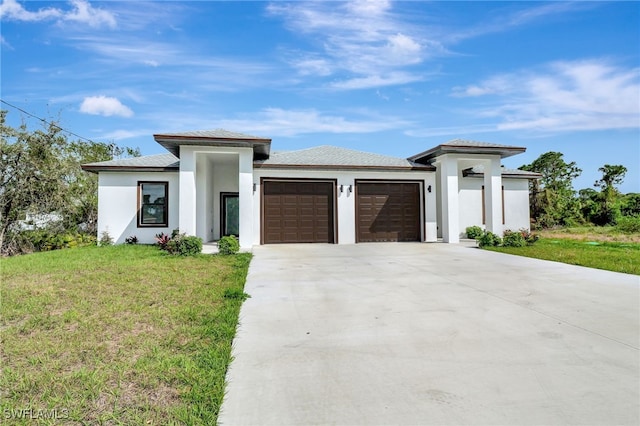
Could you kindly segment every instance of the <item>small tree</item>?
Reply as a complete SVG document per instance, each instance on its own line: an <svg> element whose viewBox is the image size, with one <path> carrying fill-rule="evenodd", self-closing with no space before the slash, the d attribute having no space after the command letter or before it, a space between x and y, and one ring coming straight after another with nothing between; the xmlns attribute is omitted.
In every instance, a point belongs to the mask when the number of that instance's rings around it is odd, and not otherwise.
<svg viewBox="0 0 640 426"><path fill-rule="evenodd" d="M65 203L64 170L62 161L66 140L60 133L60 128L52 123L42 130L30 132L24 123L16 130L6 124L6 111L0 111L0 251L5 254L15 249L15 236L20 231L16 227L17 222L24 219L28 213L40 214L59 211Z"/></svg>
<svg viewBox="0 0 640 426"><path fill-rule="evenodd" d="M530 164L521 166L520 169L539 173L543 176L539 181L533 179L530 184L530 199L531 217L542 226L549 227L560 224L566 224L576 220L581 220L578 203L572 185L573 180L581 174L582 170L578 168L575 162L566 163L563 158L563 154L559 152L547 152Z"/></svg>
<svg viewBox="0 0 640 426"><path fill-rule="evenodd" d="M598 197L599 201L599 208L595 223L600 225L615 224L617 218L621 215L620 211L621 203L621 195L616 186L621 184L627 171L626 167L619 165L612 165L606 164L598 169L602 174L602 178L596 181L593 186L601 189L600 193Z"/></svg>

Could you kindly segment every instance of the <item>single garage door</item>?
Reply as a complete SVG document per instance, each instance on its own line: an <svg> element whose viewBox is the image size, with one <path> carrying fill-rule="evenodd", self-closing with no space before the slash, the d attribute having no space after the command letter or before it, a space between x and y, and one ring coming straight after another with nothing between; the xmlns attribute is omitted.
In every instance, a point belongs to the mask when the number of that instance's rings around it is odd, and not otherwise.
<svg viewBox="0 0 640 426"><path fill-rule="evenodd" d="M401 242L421 240L420 215L420 183L390 182L356 182L356 210L357 242L372 242L395 241Z"/></svg>
<svg viewBox="0 0 640 426"><path fill-rule="evenodd" d="M334 243L334 191L335 183L330 181L289 181L263 180L263 243Z"/></svg>

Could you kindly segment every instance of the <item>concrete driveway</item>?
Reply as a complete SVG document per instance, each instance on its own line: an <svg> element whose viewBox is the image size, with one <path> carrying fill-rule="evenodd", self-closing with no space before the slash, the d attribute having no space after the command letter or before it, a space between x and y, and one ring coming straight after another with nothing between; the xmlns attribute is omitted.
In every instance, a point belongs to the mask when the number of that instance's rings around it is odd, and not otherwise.
<svg viewBox="0 0 640 426"><path fill-rule="evenodd" d="M405 243L379 243L351 245L276 245L255 247L245 291L251 295L242 307L226 395L219 418L221 425L416 425L489 424L493 425L640 424L640 277L490 252L462 245Z"/></svg>

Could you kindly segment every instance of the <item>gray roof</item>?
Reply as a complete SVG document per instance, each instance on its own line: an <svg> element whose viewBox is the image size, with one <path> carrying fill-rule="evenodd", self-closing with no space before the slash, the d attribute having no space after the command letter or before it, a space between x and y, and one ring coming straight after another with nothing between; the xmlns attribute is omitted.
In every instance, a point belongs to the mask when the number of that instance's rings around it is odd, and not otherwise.
<svg viewBox="0 0 640 426"><path fill-rule="evenodd" d="M455 139L450 141L446 142L428 150L410 157L409 160L424 164L429 164L437 157L441 155L450 153L463 154L481 154L498 155L502 158L525 152L526 148L522 147L483 142L469 140Z"/></svg>
<svg viewBox="0 0 640 426"><path fill-rule="evenodd" d="M541 178L542 175L538 173L517 169L508 169L503 167L501 173L503 177L515 178L528 179L534 179ZM476 177L484 177L484 165L476 165L476 166L463 170L463 176Z"/></svg>
<svg viewBox="0 0 640 426"><path fill-rule="evenodd" d="M107 161L97 162L82 165L83 170L94 172L114 170L123 171L170 171L179 169L179 159L172 154L168 153L137 157L117 159Z"/></svg>
<svg viewBox="0 0 640 426"><path fill-rule="evenodd" d="M372 168L387 169L405 169L436 170L431 166L415 163L405 159L326 145L301 150L272 153L269 159L253 161L256 168L304 168L311 169L315 168L324 169ZM179 158L170 153L112 160L87 164L81 166L85 170L94 172L105 171L171 171L179 169Z"/></svg>
<svg viewBox="0 0 640 426"><path fill-rule="evenodd" d="M368 168L397 170L401 169L410 170L414 169L434 171L434 166L413 161L412 158L425 159L422 154L406 159L332 146L325 145L293 151L273 152L268 159L259 159L254 161L254 168L292 168L315 169L355 169ZM170 153L138 157L126 158L81 165L83 169L90 172L109 171L179 171L179 158ZM523 148L473 141L466 141L457 139L441 145L437 148L445 146L499 149L514 148L519 150ZM502 169L502 177L531 179L540 178L541 174L517 169ZM464 176L475 177L482 177L485 169L481 164L463 171ZM211 132L184 132L185 137L197 137L202 134L211 135ZM241 134L219 130L212 131L219 136L224 135L231 135L235 138Z"/></svg>
<svg viewBox="0 0 640 426"><path fill-rule="evenodd" d="M229 131L224 129L218 128L219 129L194 131L163 133L157 135L160 136L167 136L185 138L197 138L220 139L225 139L256 140L271 140L267 138Z"/></svg>
<svg viewBox="0 0 640 426"><path fill-rule="evenodd" d="M458 139L454 139L441 144L439 146L462 147L479 147L484 148L482 147L497 148L518 148L513 146L509 145L498 144L471 140Z"/></svg>
<svg viewBox="0 0 640 426"><path fill-rule="evenodd" d="M254 162L256 168L294 168L298 167L309 168L342 169L349 168L372 168L436 170L432 167L416 163L405 159L332 146L324 145L322 146L287 152L275 152L267 159Z"/></svg>

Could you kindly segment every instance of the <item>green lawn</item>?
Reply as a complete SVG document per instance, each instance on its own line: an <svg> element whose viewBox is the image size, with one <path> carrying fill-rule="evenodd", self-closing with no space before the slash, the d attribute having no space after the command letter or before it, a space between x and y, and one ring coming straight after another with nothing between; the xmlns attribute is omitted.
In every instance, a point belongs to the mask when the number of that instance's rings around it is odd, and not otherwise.
<svg viewBox="0 0 640 426"><path fill-rule="evenodd" d="M80 424L215 424L224 392L224 378L230 359L231 344L236 328L250 255L222 256L172 257L152 246L121 246L85 247L0 259L1 283L2 287L0 313L2 375L0 379L0 406L2 418L27 416L17 424L34 424L33 417L62 419Z"/></svg>
<svg viewBox="0 0 640 426"><path fill-rule="evenodd" d="M640 244L631 242L614 242L577 240L562 238L554 239L542 238L532 246L520 247L484 247L489 250L518 255L567 263L618 272L640 275Z"/></svg>

